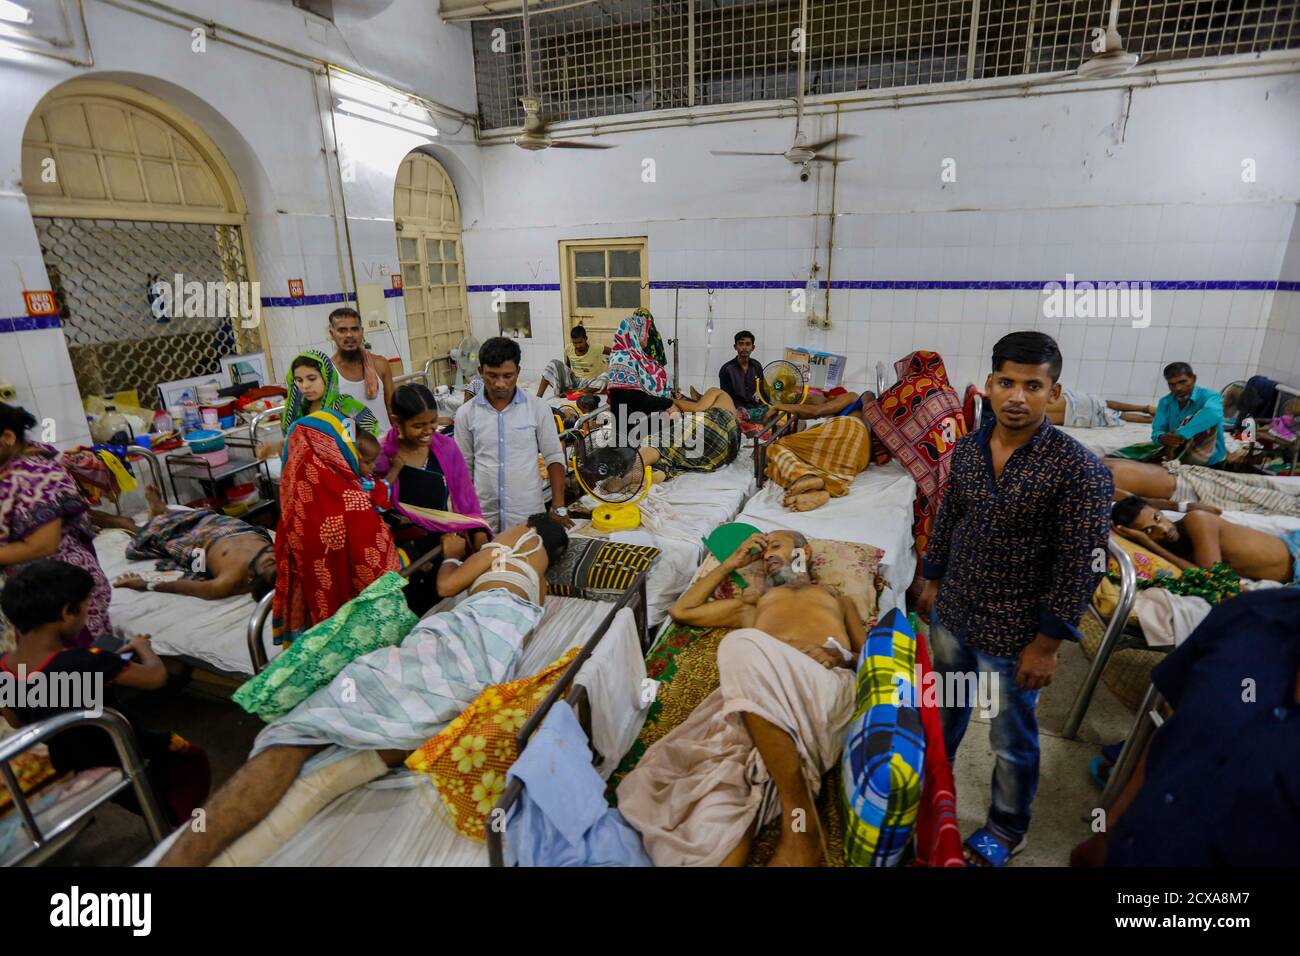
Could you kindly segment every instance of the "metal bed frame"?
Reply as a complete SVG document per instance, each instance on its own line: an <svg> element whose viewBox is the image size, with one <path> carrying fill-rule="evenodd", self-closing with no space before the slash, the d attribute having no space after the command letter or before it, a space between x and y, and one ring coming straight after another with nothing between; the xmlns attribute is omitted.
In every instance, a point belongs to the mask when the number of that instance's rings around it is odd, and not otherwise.
<svg viewBox="0 0 1300 956"><path fill-rule="evenodd" d="M1111 656L1118 647L1123 629L1131 612L1137 593L1136 573L1130 557L1118 544L1108 538L1107 551L1119 566L1121 580L1117 603L1108 623L1101 615L1090 600L1086 613L1092 614L1105 628L1102 639L1084 682L1078 692L1067 717L1062 735L1068 739L1075 738L1100 680Z"/></svg>
<svg viewBox="0 0 1300 956"><path fill-rule="evenodd" d="M106 707L100 714L90 710L66 712L27 726L0 742L0 775L9 791L15 808L32 844L10 865L37 864L71 840L94 811L128 787L132 787L155 846L165 838L169 830L150 783L130 724L121 713ZM122 778L108 791L70 817L57 823L48 833L42 831L9 764L11 759L71 728L84 726L97 727L110 735L122 766Z"/></svg>
<svg viewBox="0 0 1300 956"><path fill-rule="evenodd" d="M1135 772L1137 765L1153 734L1165 722L1160 712L1166 703L1153 683L1148 689L1138 709L1138 713L1133 725L1125 740L1119 756L1111 772L1101 797L1100 806L1108 812Z"/></svg>
<svg viewBox="0 0 1300 956"><path fill-rule="evenodd" d="M799 430L802 423L794 416L782 413L765 425L764 429L753 437L749 445L753 452L754 477L757 489L761 490L766 482L766 466L768 449L774 441Z"/></svg>
<svg viewBox="0 0 1300 956"><path fill-rule="evenodd" d="M535 712L515 735L517 752L522 753L534 731L539 727L556 703L563 697L572 706L590 740L590 713L585 688L580 686L566 696L578 672L610 629L619 611L625 608L632 608L642 651L648 650L646 571L638 573L619 601L615 603L593 635L585 644ZM523 784L516 778L511 778L490 816L495 820L504 821L523 793ZM486 837L490 866L504 867L504 826L489 826Z"/></svg>

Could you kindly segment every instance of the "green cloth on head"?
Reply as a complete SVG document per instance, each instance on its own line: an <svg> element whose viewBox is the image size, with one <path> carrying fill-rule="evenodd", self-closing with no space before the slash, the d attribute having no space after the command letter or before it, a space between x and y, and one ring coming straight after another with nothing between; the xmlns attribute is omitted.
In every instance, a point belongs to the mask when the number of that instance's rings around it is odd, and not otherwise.
<svg viewBox="0 0 1300 956"><path fill-rule="evenodd" d="M378 420L366 405L353 397L342 393L337 370L330 358L318 350L307 350L298 354L290 364L285 383L288 392L281 419L282 433L286 434L294 422L308 414L310 403L298 388L294 376L294 364L301 358L310 359L320 372L325 383L325 389L319 409L335 411L347 418L353 419L357 425L377 438L380 437Z"/></svg>
<svg viewBox="0 0 1300 956"><path fill-rule="evenodd" d="M287 714L319 689L329 684L347 664L372 651L400 644L419 620L409 609L402 591L407 580L396 572L388 572L343 606L332 616L306 630L259 674L243 685L232 695L232 699L249 713L256 714L268 723Z"/></svg>
<svg viewBox="0 0 1300 956"><path fill-rule="evenodd" d="M742 522L731 522L717 526L703 541L706 548L719 563L725 562L750 536L760 533L760 529ZM732 580L742 589L747 586L743 577L737 572L732 572Z"/></svg>

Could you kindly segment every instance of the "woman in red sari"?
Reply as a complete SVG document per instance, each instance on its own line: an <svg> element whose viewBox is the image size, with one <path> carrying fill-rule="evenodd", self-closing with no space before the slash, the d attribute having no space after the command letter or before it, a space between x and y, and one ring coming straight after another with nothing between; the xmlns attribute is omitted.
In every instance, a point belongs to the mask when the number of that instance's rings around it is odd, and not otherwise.
<svg viewBox="0 0 1300 956"><path fill-rule="evenodd" d="M294 421L286 437L281 484L281 517L276 536L277 581L273 609L273 635L276 643L291 641L311 626L327 618L386 572L399 570L399 558L392 534L362 483L358 454L354 441L355 425L340 413L325 409Z"/></svg>

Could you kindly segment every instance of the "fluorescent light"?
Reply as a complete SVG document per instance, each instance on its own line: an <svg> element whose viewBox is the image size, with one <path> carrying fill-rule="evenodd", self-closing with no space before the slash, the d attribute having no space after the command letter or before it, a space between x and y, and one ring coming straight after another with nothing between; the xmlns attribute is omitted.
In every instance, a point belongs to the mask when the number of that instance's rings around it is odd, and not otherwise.
<svg viewBox="0 0 1300 956"><path fill-rule="evenodd" d="M21 25L30 25L32 21L31 13L26 7L8 0L0 0L0 20Z"/></svg>
<svg viewBox="0 0 1300 956"><path fill-rule="evenodd" d="M419 122L386 110L351 100L341 99L337 103L337 108L347 113L413 132L431 136L438 136L438 129L432 125Z"/></svg>

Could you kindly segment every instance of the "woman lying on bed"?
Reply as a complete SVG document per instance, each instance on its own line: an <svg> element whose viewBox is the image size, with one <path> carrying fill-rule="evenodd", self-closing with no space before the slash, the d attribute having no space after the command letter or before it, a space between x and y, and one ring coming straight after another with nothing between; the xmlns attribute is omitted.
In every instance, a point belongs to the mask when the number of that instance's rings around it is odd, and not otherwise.
<svg viewBox="0 0 1300 956"><path fill-rule="evenodd" d="M332 681L259 733L250 758L208 802L205 833L185 828L159 865L255 865L271 855L332 800L402 764L408 755L458 716L485 687L511 679L528 637L542 617L546 570L562 556L569 540L564 529L544 515L534 515L526 524L510 528L469 558L448 535L449 552L439 570L438 591L446 597L467 590L469 595L451 610L424 617L399 645L368 653L344 666Z"/></svg>

